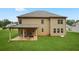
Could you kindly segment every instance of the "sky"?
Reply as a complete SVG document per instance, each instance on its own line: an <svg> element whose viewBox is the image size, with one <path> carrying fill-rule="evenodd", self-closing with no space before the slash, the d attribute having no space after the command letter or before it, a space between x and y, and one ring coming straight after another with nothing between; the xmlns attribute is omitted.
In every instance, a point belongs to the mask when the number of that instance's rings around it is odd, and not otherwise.
<svg viewBox="0 0 79 59"><path fill-rule="evenodd" d="M0 20L7 19L9 19L11 21L17 21L17 16L27 13L34 11L41 10L43 10L44 12L44 10L49 12L57 14L63 16L67 16L69 20L70 19L79 20L79 8L0 8Z"/></svg>

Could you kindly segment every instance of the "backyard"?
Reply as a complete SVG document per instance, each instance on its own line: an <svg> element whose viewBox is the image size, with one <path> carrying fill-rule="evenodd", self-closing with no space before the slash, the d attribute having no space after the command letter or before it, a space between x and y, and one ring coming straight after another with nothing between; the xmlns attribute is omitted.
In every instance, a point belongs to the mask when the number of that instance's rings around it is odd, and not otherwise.
<svg viewBox="0 0 79 59"><path fill-rule="evenodd" d="M64 38L60 37L54 37L44 36L38 37L38 40L36 41L20 41L8 42L9 38L8 35L8 33L9 35L8 30L0 30L0 51L79 51L79 33L72 32L68 32ZM13 30L12 33L12 37L15 37L17 34L16 30Z"/></svg>

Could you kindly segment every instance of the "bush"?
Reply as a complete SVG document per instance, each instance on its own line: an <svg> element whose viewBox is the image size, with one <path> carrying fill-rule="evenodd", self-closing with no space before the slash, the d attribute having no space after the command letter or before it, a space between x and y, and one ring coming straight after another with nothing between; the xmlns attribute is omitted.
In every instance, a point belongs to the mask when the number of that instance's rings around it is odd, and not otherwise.
<svg viewBox="0 0 79 59"><path fill-rule="evenodd" d="M8 28L6 28L6 27L2 27L3 30Z"/></svg>

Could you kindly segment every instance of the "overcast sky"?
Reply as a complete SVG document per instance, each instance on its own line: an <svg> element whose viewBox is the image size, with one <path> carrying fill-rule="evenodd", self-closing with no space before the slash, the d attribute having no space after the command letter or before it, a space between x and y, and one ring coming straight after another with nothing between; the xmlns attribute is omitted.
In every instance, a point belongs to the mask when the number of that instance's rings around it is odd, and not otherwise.
<svg viewBox="0 0 79 59"><path fill-rule="evenodd" d="M79 18L79 8L0 8L0 20L4 19L8 19L12 21L17 21L17 17L15 17L26 13L27 13L38 10L43 10L47 11L58 14L59 15L66 16L70 19L73 19L78 20Z"/></svg>

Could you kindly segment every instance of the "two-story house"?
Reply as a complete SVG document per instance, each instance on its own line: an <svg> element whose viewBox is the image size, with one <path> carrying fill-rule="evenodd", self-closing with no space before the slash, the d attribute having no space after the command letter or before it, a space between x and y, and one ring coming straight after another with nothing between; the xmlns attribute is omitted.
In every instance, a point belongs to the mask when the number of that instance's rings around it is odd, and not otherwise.
<svg viewBox="0 0 79 59"><path fill-rule="evenodd" d="M17 28L18 29L19 37L21 37L25 39L28 37L31 38L37 39L37 36L49 36L47 35L52 36L65 36L66 32L66 18L68 17L58 15L56 14L45 11L32 11L34 12L27 13L23 15L17 16L19 24L14 26L10 26L9 28L11 29L12 28ZM11 38L11 35L10 36Z"/></svg>

